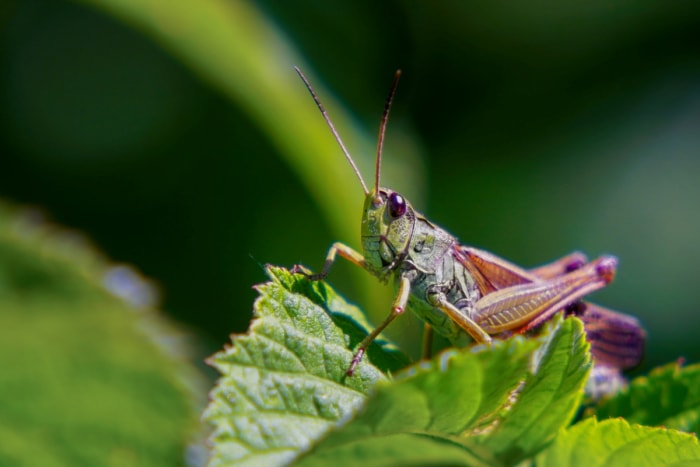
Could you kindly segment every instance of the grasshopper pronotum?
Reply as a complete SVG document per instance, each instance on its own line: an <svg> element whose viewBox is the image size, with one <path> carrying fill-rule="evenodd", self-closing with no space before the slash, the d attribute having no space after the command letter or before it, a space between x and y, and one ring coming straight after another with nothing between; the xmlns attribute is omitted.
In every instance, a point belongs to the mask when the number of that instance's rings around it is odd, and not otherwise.
<svg viewBox="0 0 700 467"><path fill-rule="evenodd" d="M292 269L316 281L325 278L338 255L363 268L384 282L393 276L398 290L389 315L359 345L346 373L351 376L370 344L393 320L409 308L426 323L426 335L431 335L433 329L456 345L464 345L469 337L479 343L490 344L493 335L527 331L542 323L559 311L579 316L584 320L595 363L618 371L636 365L642 357L645 335L636 318L581 301L582 297L609 284L615 275L618 260L612 256L602 256L589 263L583 254L576 252L543 267L527 270L485 251L462 245L457 239L416 211L402 195L379 184L382 147L390 108L401 71L396 72L385 106L380 125L375 171L374 188L369 189L316 94L304 74L295 67L310 93L359 180L365 194L361 228L362 254L340 242L332 244L320 273L312 274L300 265Z"/></svg>

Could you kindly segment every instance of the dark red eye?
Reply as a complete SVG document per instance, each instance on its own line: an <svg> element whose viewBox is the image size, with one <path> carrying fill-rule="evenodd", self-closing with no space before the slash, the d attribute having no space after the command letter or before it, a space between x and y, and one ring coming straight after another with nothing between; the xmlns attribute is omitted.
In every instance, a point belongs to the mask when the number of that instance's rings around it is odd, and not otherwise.
<svg viewBox="0 0 700 467"><path fill-rule="evenodd" d="M406 212L407 207L405 201L403 197L397 193L394 192L390 194L388 201L388 207L390 216L395 219L403 216Z"/></svg>

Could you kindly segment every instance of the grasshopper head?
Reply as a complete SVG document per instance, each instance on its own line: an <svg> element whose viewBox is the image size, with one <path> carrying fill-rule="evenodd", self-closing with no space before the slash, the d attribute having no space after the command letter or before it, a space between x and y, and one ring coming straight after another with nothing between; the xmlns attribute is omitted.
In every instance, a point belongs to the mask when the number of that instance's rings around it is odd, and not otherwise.
<svg viewBox="0 0 700 467"><path fill-rule="evenodd" d="M415 222L415 212L409 203L401 194L381 187L378 191L372 190L366 195L363 211L361 233L363 252L367 269L376 275L382 276L395 269L405 255L407 250Z"/></svg>
<svg viewBox="0 0 700 467"><path fill-rule="evenodd" d="M416 213L403 196L389 189L379 188L382 147L391 103L402 71L397 70L389 92L380 124L375 171L375 188L370 191L351 156L342 141L324 108L304 74L295 66L296 71L304 82L349 163L352 167L361 184L366 197L364 205L361 231L365 265L368 271L383 279L399 265L407 253L416 218Z"/></svg>

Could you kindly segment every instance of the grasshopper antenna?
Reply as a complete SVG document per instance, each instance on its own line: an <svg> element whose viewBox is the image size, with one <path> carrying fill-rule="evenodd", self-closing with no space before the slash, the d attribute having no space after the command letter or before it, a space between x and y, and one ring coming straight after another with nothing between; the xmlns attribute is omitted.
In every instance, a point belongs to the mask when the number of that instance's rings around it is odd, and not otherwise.
<svg viewBox="0 0 700 467"><path fill-rule="evenodd" d="M293 66L295 70L304 83L322 114L324 119L331 130L335 138L349 163L350 163L362 186L365 195L370 194L360 172L349 152L345 146L327 113L308 80L301 70L297 66ZM385 109L385 115L387 112Z"/></svg>
<svg viewBox="0 0 700 467"><path fill-rule="evenodd" d="M396 71L386 102L380 125L378 139L377 154L375 170L375 192L378 196L379 191L381 158L386 128L389 114L391 106L401 74L401 70L400 69Z"/></svg>

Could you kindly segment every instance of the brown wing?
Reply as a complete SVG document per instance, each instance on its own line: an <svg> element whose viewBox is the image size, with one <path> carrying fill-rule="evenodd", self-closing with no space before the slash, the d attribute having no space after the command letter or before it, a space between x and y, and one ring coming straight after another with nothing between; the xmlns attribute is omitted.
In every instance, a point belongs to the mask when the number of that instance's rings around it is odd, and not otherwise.
<svg viewBox="0 0 700 467"><path fill-rule="evenodd" d="M591 352L595 363L622 369L629 369L639 364L643 356L646 334L644 330L637 319L631 316L610 310L591 303L581 302L583 310L576 313L584 322L587 338L591 346Z"/></svg>
<svg viewBox="0 0 700 467"><path fill-rule="evenodd" d="M460 246L455 247L455 257L468 271L473 276L482 295L511 286L528 283L537 282L540 280L537 276L518 266L486 251L470 247Z"/></svg>

